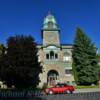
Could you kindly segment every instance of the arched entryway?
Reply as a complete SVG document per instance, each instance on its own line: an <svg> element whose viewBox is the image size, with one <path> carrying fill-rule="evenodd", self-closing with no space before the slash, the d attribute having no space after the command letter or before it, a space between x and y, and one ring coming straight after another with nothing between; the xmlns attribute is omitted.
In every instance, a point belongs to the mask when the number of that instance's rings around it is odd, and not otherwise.
<svg viewBox="0 0 100 100"><path fill-rule="evenodd" d="M53 86L57 83L59 76L58 72L55 70L50 70L47 74L47 80L48 86Z"/></svg>

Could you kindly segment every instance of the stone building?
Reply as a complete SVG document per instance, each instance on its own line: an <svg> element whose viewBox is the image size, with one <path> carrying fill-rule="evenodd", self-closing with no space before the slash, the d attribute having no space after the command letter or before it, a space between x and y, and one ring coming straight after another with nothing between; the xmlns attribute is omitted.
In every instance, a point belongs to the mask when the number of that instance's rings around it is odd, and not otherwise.
<svg viewBox="0 0 100 100"><path fill-rule="evenodd" d="M52 14L48 14L45 18L43 24L42 30L41 31L41 35L43 43L40 45L38 45L38 50L39 60L41 63L43 67L43 72L44 73L40 74L40 78L41 82L39 85L41 86L45 83L49 84L48 85L48 86L52 86L59 82L65 82L69 84L75 84L72 70L72 45L65 44L61 44L60 41L60 30L57 23L55 18Z"/></svg>

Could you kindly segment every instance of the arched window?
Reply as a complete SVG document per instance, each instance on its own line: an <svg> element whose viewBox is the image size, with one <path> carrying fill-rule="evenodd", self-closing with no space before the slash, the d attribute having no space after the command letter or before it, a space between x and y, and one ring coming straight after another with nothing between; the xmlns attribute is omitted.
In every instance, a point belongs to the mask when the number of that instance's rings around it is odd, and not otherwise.
<svg viewBox="0 0 100 100"><path fill-rule="evenodd" d="M52 51L50 51L50 59L54 59L54 52Z"/></svg>
<svg viewBox="0 0 100 100"><path fill-rule="evenodd" d="M46 59L49 60L57 60L58 58L58 54L53 51L50 51L50 52L46 54Z"/></svg>
<svg viewBox="0 0 100 100"><path fill-rule="evenodd" d="M48 23L48 27L49 29L53 28L53 22L49 21Z"/></svg>
<svg viewBox="0 0 100 100"><path fill-rule="evenodd" d="M71 61L71 55L67 52L65 52L63 56L63 61Z"/></svg>

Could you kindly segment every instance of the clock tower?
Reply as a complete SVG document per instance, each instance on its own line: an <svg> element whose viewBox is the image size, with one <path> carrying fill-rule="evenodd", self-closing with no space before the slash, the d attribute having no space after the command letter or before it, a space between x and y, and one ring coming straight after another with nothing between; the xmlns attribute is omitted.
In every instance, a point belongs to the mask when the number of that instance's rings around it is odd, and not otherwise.
<svg viewBox="0 0 100 100"><path fill-rule="evenodd" d="M42 28L42 38L43 42L40 46L40 44L36 47L38 47L38 53L39 61L43 67L43 73L39 74L41 75L39 76L41 81L39 85L40 86L42 87L44 84L45 83L47 83L48 87L54 86L55 85L60 82L63 83L67 83L73 85L74 83L74 78L72 72L72 49L73 51L72 47L73 47L72 45L62 44L60 43L59 34L60 36L60 31L57 23L55 17L51 14L49 13L44 19L43 25Z"/></svg>
<svg viewBox="0 0 100 100"><path fill-rule="evenodd" d="M54 16L50 13L44 18L44 20L42 30L42 36L43 42L43 46L54 45L59 46L60 45L59 34L60 30L59 29L56 21Z"/></svg>

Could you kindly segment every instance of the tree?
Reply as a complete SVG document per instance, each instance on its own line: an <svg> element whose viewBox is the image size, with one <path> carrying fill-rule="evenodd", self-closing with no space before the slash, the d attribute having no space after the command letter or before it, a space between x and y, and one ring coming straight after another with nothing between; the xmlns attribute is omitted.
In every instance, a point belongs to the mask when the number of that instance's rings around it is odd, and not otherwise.
<svg viewBox="0 0 100 100"><path fill-rule="evenodd" d="M97 69L99 72L99 80L100 82L100 54L97 54L98 64L98 68ZM100 83L99 83L99 84L100 84Z"/></svg>
<svg viewBox="0 0 100 100"><path fill-rule="evenodd" d="M4 54L6 49L3 44L0 44L0 82L1 80L1 72L2 74L1 69L2 58Z"/></svg>
<svg viewBox="0 0 100 100"><path fill-rule="evenodd" d="M0 57L3 53L4 54L6 48L5 47L3 44L0 44Z"/></svg>
<svg viewBox="0 0 100 100"><path fill-rule="evenodd" d="M77 28L76 35L74 42L73 51L73 66L76 82L77 84L82 85L90 85L97 82L98 80L98 73L99 73L97 69L98 69L98 64L97 53L97 49L95 45L93 44L95 43L92 43L89 37L79 28Z"/></svg>
<svg viewBox="0 0 100 100"><path fill-rule="evenodd" d="M42 67L38 61L38 57L37 55L38 49L36 47L36 43L35 43L33 38L31 36L27 36L20 35L13 37L9 37L7 44L7 54L3 56L2 72L3 76L2 74L2 80L4 80L8 86L14 85L17 88L26 88L35 87L39 84L40 80L39 79L39 75L42 71Z"/></svg>

